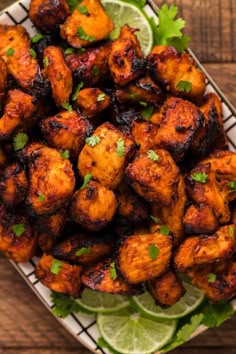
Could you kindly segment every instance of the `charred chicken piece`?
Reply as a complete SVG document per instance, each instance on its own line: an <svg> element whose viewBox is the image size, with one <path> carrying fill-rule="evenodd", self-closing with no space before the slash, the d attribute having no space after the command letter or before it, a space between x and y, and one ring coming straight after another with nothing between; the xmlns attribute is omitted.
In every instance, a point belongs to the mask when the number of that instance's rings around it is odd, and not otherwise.
<svg viewBox="0 0 236 354"><path fill-rule="evenodd" d="M134 295L139 294L143 291L140 286L133 286L125 282L122 277L117 274L114 262L108 259L88 268L81 276L81 281L83 285L93 290L100 291L106 293L110 293L124 295Z"/></svg>
<svg viewBox="0 0 236 354"><path fill-rule="evenodd" d="M82 90L81 90L78 95L76 100L76 104L89 120L93 122L97 120L99 117L100 113L106 109L110 104L110 97L103 92L103 91L98 88L86 88Z"/></svg>
<svg viewBox="0 0 236 354"><path fill-rule="evenodd" d="M214 263L223 260L229 259L235 251L235 230L234 225L227 225L219 227L217 231L213 235L209 235L191 236L184 240L183 242L177 250L175 254L174 261L177 272L185 272L189 270L194 269L202 265L207 264Z"/></svg>
<svg viewBox="0 0 236 354"><path fill-rule="evenodd" d="M119 38L111 44L111 50L108 61L111 74L114 82L120 86L124 86L133 80L144 74L146 67L146 61L143 56L141 49L140 44L137 38L134 33L136 30L132 29L127 25L122 27Z"/></svg>
<svg viewBox="0 0 236 354"><path fill-rule="evenodd" d="M0 56L0 112L2 109L6 93L7 84L8 72L7 67L3 59Z"/></svg>
<svg viewBox="0 0 236 354"><path fill-rule="evenodd" d="M29 16L31 20L35 25L39 29L44 32L45 31L55 32L59 29L59 25L64 23L66 19L70 13L70 10L66 0L59 0L55 1L47 0L31 0L29 10Z"/></svg>
<svg viewBox="0 0 236 354"><path fill-rule="evenodd" d="M72 262L76 264L89 265L97 262L101 260L110 256L113 250L113 246L111 242L104 238L100 235L80 234L69 236L55 246L52 251L53 256L59 259L67 260Z"/></svg>
<svg viewBox="0 0 236 354"><path fill-rule="evenodd" d="M0 147L0 174L1 176L2 172L4 169L8 159L7 158L7 154L4 148L5 147Z"/></svg>
<svg viewBox="0 0 236 354"><path fill-rule="evenodd" d="M91 125L89 124L88 120L84 119L81 115L75 112L61 111L61 112L52 117L50 117L40 122L40 126L44 137L50 146L63 150L69 150L71 158L77 158L84 144L86 136L90 133L91 129Z"/></svg>
<svg viewBox="0 0 236 354"><path fill-rule="evenodd" d="M50 255L44 254L41 258L35 269L35 275L41 282L45 286L54 291L75 297L79 297L81 290L81 283L80 278L82 270L82 267L77 265L71 265L64 261L60 261L54 258Z"/></svg>
<svg viewBox="0 0 236 354"><path fill-rule="evenodd" d="M57 150L40 144L35 143L28 146L22 152L22 159L24 159L28 162L29 174L29 189L26 201L27 206L33 215L49 215L54 213L66 203L72 195L75 184L75 178L71 163L68 159L64 159Z"/></svg>
<svg viewBox="0 0 236 354"><path fill-rule="evenodd" d="M17 163L13 163L5 168L1 176L0 181L0 194L1 198L7 207L12 207L19 204L24 201L27 193L28 183L25 171L23 167Z"/></svg>
<svg viewBox="0 0 236 354"><path fill-rule="evenodd" d="M95 137L98 142L94 147L86 143L79 156L78 165L79 174L83 177L90 173L96 181L97 180L102 185L110 189L115 189L122 179L123 172L126 162L134 155L135 145L132 140L128 138L110 123L106 122L95 130L93 137Z"/></svg>
<svg viewBox="0 0 236 354"><path fill-rule="evenodd" d="M43 216L37 217L36 222L37 227L41 232L45 233L55 240L59 238L62 236L62 232L66 222L67 218L67 210L63 205L63 208L59 209L55 214L48 216Z"/></svg>
<svg viewBox="0 0 236 354"><path fill-rule="evenodd" d="M38 238L38 246L40 250L44 253L51 253L52 250L56 242L56 239L52 237L52 235L45 233L39 233Z"/></svg>
<svg viewBox="0 0 236 354"><path fill-rule="evenodd" d="M195 63L188 53L184 53L180 54L174 47L168 46L164 46L160 45L154 47L148 57L149 63L153 76L157 82L161 82L165 87L168 90L173 94L189 99L196 98L203 96L206 86L205 79L205 75L197 68Z"/></svg>
<svg viewBox="0 0 236 354"><path fill-rule="evenodd" d="M131 133L133 138L135 142L139 147L139 151L142 152L146 152L154 146L156 145L156 138L158 130L158 127L150 122L149 122L145 120L141 121L139 120L133 120L131 124Z"/></svg>
<svg viewBox="0 0 236 354"><path fill-rule="evenodd" d="M150 154L150 150L146 153L142 153L132 162L126 167L124 175L127 183L130 184L139 195L149 202L158 202L162 206L170 206L177 192L180 175L179 168L177 167L170 154L165 150L154 148L152 149Z"/></svg>
<svg viewBox="0 0 236 354"><path fill-rule="evenodd" d="M90 231L98 231L105 227L112 219L116 211L117 205L117 201L114 193L113 192L97 182L91 180L88 185L84 188L76 191L72 198L71 209L71 214L73 219L84 228Z"/></svg>
<svg viewBox="0 0 236 354"><path fill-rule="evenodd" d="M133 235L125 237L121 240L121 243L117 251L117 264L119 270L126 281L132 284L136 284L162 275L169 267L172 252L172 239L167 235L163 235L157 230L154 234L145 234Z"/></svg>
<svg viewBox="0 0 236 354"><path fill-rule="evenodd" d="M100 1L101 0L82 0L79 5L86 8L88 12L80 13L79 9L76 7L72 14L67 18L64 24L60 26L61 28L61 37L67 41L71 46L75 48L86 47L95 42L103 40L113 29L114 27L113 23L106 13Z"/></svg>
<svg viewBox="0 0 236 354"><path fill-rule="evenodd" d="M212 208L207 205L201 204L198 205L192 204L187 209L184 216L183 221L185 232L188 234L209 234L214 233L217 229L219 225L217 218Z"/></svg>
<svg viewBox="0 0 236 354"><path fill-rule="evenodd" d="M59 106L69 101L70 94L72 93L72 72L68 67L65 61L63 54L62 49L54 46L47 46L44 51L44 67L46 76L51 84L52 90L52 95L56 104Z"/></svg>
<svg viewBox="0 0 236 354"><path fill-rule="evenodd" d="M149 291L155 300L156 304L157 305L163 308L167 308L172 306L182 298L186 291L182 284L182 283L178 276L173 272L173 271L169 270L160 277L154 278L148 281L147 284L148 291Z"/></svg>

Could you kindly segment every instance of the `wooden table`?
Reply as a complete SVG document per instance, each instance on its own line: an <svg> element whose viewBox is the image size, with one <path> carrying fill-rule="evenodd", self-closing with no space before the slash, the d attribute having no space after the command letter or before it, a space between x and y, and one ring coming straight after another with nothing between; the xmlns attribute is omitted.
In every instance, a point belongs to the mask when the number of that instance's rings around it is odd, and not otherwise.
<svg viewBox="0 0 236 354"><path fill-rule="evenodd" d="M53 317L44 307L6 259L0 256L0 354L67 354L71 353L90 354L88 350L82 347ZM179 6L181 15L187 20L186 32L192 37L191 47L209 72L232 103L236 106L236 0L167 0L169 4L174 3ZM236 316L217 329L210 330L171 353L175 354L236 354ZM9 0L0 0L0 10L15 1ZM164 2L157 0L158 5Z"/></svg>

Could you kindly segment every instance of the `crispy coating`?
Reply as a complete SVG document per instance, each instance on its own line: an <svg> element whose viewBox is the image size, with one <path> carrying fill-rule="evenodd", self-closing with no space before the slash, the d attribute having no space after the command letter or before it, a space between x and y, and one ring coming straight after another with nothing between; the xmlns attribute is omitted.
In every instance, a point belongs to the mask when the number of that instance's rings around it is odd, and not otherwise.
<svg viewBox="0 0 236 354"><path fill-rule="evenodd" d="M118 186L116 190L116 195L118 202L118 208L117 213L122 217L123 217L131 222L135 223L139 223L143 221L148 219L149 215L148 204L132 189L123 181L118 185Z"/></svg>
<svg viewBox="0 0 236 354"><path fill-rule="evenodd" d="M110 256L113 250L113 246L112 243L102 237L90 234L79 234L69 236L55 246L52 251L52 255L57 258L70 261L76 264L90 265Z"/></svg>
<svg viewBox="0 0 236 354"><path fill-rule="evenodd" d="M72 92L72 73L65 61L62 50L61 48L53 46L49 46L45 48L43 56L44 56L44 67L46 76L51 84L52 90L52 95L57 105L60 106L64 103L68 102L70 95Z"/></svg>
<svg viewBox="0 0 236 354"><path fill-rule="evenodd" d="M123 86L142 75L144 73L146 66L146 61L143 56L141 49L140 44L137 38L134 33L137 30L131 29L128 25L124 25L121 29L119 38L111 44L111 50L108 61L111 74L114 81L117 85Z"/></svg>
<svg viewBox="0 0 236 354"><path fill-rule="evenodd" d="M93 135L99 137L100 141L97 145L93 147L87 144L83 148L79 156L78 163L78 171L83 178L86 174L91 173L94 179L104 186L110 189L115 189L120 182L121 181L126 161L130 159L134 153L135 145L132 140L128 138L111 124L107 122L98 127L95 131ZM122 153L117 154L117 144L124 145L125 151L122 147Z"/></svg>
<svg viewBox="0 0 236 354"><path fill-rule="evenodd" d="M37 109L37 105L32 103L32 96L21 91L17 89L8 91L8 95L6 105L4 109L4 113L0 120L0 141L5 140L9 138L16 132L23 128L28 129L34 120L32 118Z"/></svg>
<svg viewBox="0 0 236 354"><path fill-rule="evenodd" d="M7 67L3 59L0 56L0 111L1 111L4 101L6 93L7 84L8 72Z"/></svg>
<svg viewBox="0 0 236 354"><path fill-rule="evenodd" d="M191 99L192 98L197 98L203 96L206 86L205 79L205 75L197 68L193 59L189 54L185 52L181 54L177 52L176 48L169 46L164 46L160 45L154 47L148 57L148 58L152 73L157 82L161 82L172 94ZM188 82L190 85L190 89L184 90L179 86L181 81Z"/></svg>
<svg viewBox="0 0 236 354"><path fill-rule="evenodd" d="M137 156L135 160L129 164L125 170L125 178L128 184L130 184L139 195L149 202L157 202L163 205L167 206L171 205L173 199L177 191L180 175L179 170L169 153L165 150L154 148L153 150L158 157L159 158L155 161L148 157L148 153L143 153Z"/></svg>
<svg viewBox="0 0 236 354"><path fill-rule="evenodd" d="M112 219L116 211L117 205L117 201L114 193L110 190L98 183L94 181L90 181L88 185L85 188L77 190L74 194L72 198L71 207L71 214L73 219L84 228L90 231L98 231L105 227Z"/></svg>
<svg viewBox="0 0 236 354"><path fill-rule="evenodd" d="M138 144L140 153L141 152L146 152L150 149L155 145L156 145L156 138L158 130L158 127L150 122L149 122L145 120L142 121L138 120L133 120L131 124L131 133L134 140L136 144Z"/></svg>
<svg viewBox="0 0 236 354"><path fill-rule="evenodd" d="M154 233L150 234L145 234L133 235L123 238L117 252L117 263L119 270L126 281L132 284L136 284L162 275L168 268L170 263L172 247L172 239L167 235L162 235L158 230ZM151 252L154 247L156 253L154 258Z"/></svg>
<svg viewBox="0 0 236 354"><path fill-rule="evenodd" d="M203 123L203 114L199 111L195 105L188 101L181 99L182 98L170 97L165 103L165 113L160 127L158 130L155 141L159 146L169 151L173 157L176 162L182 161L188 152L195 137L201 127Z"/></svg>
<svg viewBox="0 0 236 354"><path fill-rule="evenodd" d="M182 284L182 283L178 276L171 270L169 270L164 274L160 277L154 278L147 282L147 286L149 291L155 300L156 305L160 306L163 308L167 308L174 305L175 303L179 301L186 291Z"/></svg>
<svg viewBox="0 0 236 354"><path fill-rule="evenodd" d="M89 124L88 120L84 119L80 114L75 111L71 112L66 111L62 111L54 116L46 118L45 120L41 121L40 126L44 137L50 146L63 150L69 150L71 158L77 158L84 144L86 136L90 133L91 129L91 125Z"/></svg>
<svg viewBox="0 0 236 354"><path fill-rule="evenodd" d="M31 20L39 30L44 31L48 31L53 32L58 30L60 24L64 23L67 17L70 13L70 10L66 0L59 0L55 1L47 0L31 0L29 8L29 16Z"/></svg>
<svg viewBox="0 0 236 354"><path fill-rule="evenodd" d="M55 149L40 145L34 144L23 150L22 154L26 160L28 155L29 183L29 189L26 201L27 206L32 214L41 215L49 215L54 213L63 206L72 195L75 184L75 176L70 161L61 157L59 152Z"/></svg>
<svg viewBox="0 0 236 354"><path fill-rule="evenodd" d="M77 106L79 107L83 114L85 114L87 118L91 121L92 121L96 120L97 116L103 111L110 105L110 97L103 92L103 91L98 88L86 88L82 90L81 90L78 95L76 101Z"/></svg>
<svg viewBox="0 0 236 354"><path fill-rule="evenodd" d="M207 205L202 204L198 205L192 204L187 209L184 216L183 221L185 232L188 234L209 234L214 233L217 229L219 225L217 218L212 208Z"/></svg>
<svg viewBox="0 0 236 354"><path fill-rule="evenodd" d="M23 89L30 93L35 85L38 79L38 75L40 75L40 71L37 60L30 55L30 39L28 34L24 27L20 25L13 26L5 25L0 25L0 54L6 63L9 72ZM12 54L10 56L8 53L9 49L12 50Z"/></svg>
<svg viewBox="0 0 236 354"><path fill-rule="evenodd" d="M66 60L68 67L72 70L73 78L74 83L78 84L83 81L85 87L93 87L99 82L103 81L108 76L109 70L108 62L108 58L110 51L111 46L106 44L95 48L90 48L86 50L83 54L78 54L74 53L66 56Z"/></svg>
<svg viewBox="0 0 236 354"><path fill-rule="evenodd" d="M44 254L36 266L35 271L35 275L41 282L45 286L54 291L75 297L79 297L81 290L81 283L80 278L82 270L82 267L77 265L71 265L64 261L60 261L59 271L58 274L53 274L51 270L54 262L58 261L50 255Z"/></svg>
<svg viewBox="0 0 236 354"><path fill-rule="evenodd" d="M111 269L115 269L112 267L112 263L110 259L108 259L88 268L81 276L81 281L83 285L93 290L109 293L124 295L134 295L138 294L142 292L140 286L133 286L125 282L118 274L112 277L112 273Z"/></svg>
<svg viewBox="0 0 236 354"><path fill-rule="evenodd" d="M192 269L204 264L208 264L223 260L230 258L235 251L235 232L234 225L220 226L214 234L210 235L191 236L184 240L183 242L177 250L175 254L174 260L175 266L177 271L181 272L185 272Z"/></svg>
<svg viewBox="0 0 236 354"><path fill-rule="evenodd" d="M1 176L0 181L0 194L1 198L5 204L9 207L14 206L23 202L26 196L28 186L28 182L27 180L25 171L23 167L17 163L13 163L5 168Z"/></svg>
<svg viewBox="0 0 236 354"><path fill-rule="evenodd" d="M73 12L66 20L64 24L60 26L61 28L61 37L67 41L71 46L75 48L86 47L95 42L99 41L103 39L113 30L114 26L112 20L108 16L105 11L100 1L101 0L81 0L80 5L87 8L88 13L81 13L77 7ZM78 30L82 28L81 32Z"/></svg>
<svg viewBox="0 0 236 354"><path fill-rule="evenodd" d="M60 209L54 214L49 216L43 216L37 217L36 222L37 228L42 232L50 236L51 238L56 240L62 236L62 232L64 227L67 220L67 209L64 207Z"/></svg>

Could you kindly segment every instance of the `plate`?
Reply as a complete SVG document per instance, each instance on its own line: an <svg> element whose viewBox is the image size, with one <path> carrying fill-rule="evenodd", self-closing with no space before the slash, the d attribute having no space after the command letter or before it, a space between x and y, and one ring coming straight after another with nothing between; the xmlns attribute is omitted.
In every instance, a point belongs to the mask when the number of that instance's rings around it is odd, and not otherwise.
<svg viewBox="0 0 236 354"><path fill-rule="evenodd" d="M97 345L97 341L100 336L96 323L94 315L87 315L79 313L80 314L71 314L65 319L57 319L74 337L90 350L95 353L109 354L108 350L99 348ZM224 95L216 84L201 65L191 50L188 50L200 68L205 73L207 80L207 84L206 93L215 92L220 97L223 108L223 116L224 126L229 143L230 150L236 152L236 111L235 109ZM11 263L46 307L51 311L53 306L50 296L50 290L41 284L36 278L34 272L38 260L35 256L30 262L17 264L10 260ZM28 16L28 12L30 0L21 0L8 7L0 13L0 23L11 25L20 24L24 26L32 37L37 31ZM145 7L147 14L154 16L153 8L155 10L157 7L153 0L148 0L148 3ZM190 339L198 335L207 329L205 326L201 326L193 334ZM236 299L231 302L236 311ZM162 354L160 352L155 354Z"/></svg>

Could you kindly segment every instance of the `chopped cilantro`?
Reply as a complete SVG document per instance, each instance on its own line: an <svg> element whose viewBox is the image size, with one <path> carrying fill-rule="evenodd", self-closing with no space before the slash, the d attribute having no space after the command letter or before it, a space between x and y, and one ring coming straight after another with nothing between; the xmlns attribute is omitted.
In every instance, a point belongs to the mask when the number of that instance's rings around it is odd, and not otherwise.
<svg viewBox="0 0 236 354"><path fill-rule="evenodd" d="M6 53L6 56L14 56L12 55L16 52L15 51L13 48L9 48Z"/></svg>
<svg viewBox="0 0 236 354"><path fill-rule="evenodd" d="M15 224L15 226L14 224L12 228L14 235L15 233L15 236L19 237L24 233L25 229L25 228L24 224Z"/></svg>
<svg viewBox="0 0 236 354"><path fill-rule="evenodd" d="M90 247L84 247L80 248L76 253L76 256L86 255L91 253L91 251Z"/></svg>
<svg viewBox="0 0 236 354"><path fill-rule="evenodd" d="M156 260L157 257L160 251L158 247L154 244L152 244L148 246L148 250L150 257L152 260Z"/></svg>
<svg viewBox="0 0 236 354"><path fill-rule="evenodd" d="M30 48L29 51L29 55L30 53L31 57L36 58L37 56L37 54L34 49Z"/></svg>
<svg viewBox="0 0 236 354"><path fill-rule="evenodd" d="M84 176L84 180L82 186L80 188L82 191L85 187L86 189L86 187L92 178L92 174L90 173L89 173Z"/></svg>
<svg viewBox="0 0 236 354"><path fill-rule="evenodd" d="M38 196L38 200L41 202L43 202L45 200L45 196L44 195L40 193Z"/></svg>
<svg viewBox="0 0 236 354"><path fill-rule="evenodd" d="M99 102L104 100L105 98L105 93L102 93L98 95L97 100Z"/></svg>
<svg viewBox="0 0 236 354"><path fill-rule="evenodd" d="M73 109L71 105L67 102L63 102L61 106L70 113L72 113Z"/></svg>
<svg viewBox="0 0 236 354"><path fill-rule="evenodd" d="M79 312L83 312L88 313L88 311L83 310L73 297L63 294L55 292L52 292L51 295L52 302L54 305L53 310L52 310L54 314L55 315L61 318L66 318L69 314L73 312L75 313Z"/></svg>
<svg viewBox="0 0 236 354"><path fill-rule="evenodd" d="M151 220L155 223L157 224L161 221L160 220L159 218L152 215L150 215Z"/></svg>
<svg viewBox="0 0 236 354"><path fill-rule="evenodd" d="M142 116L146 119L150 119L152 115L154 110L154 106L150 105L149 105L141 111Z"/></svg>
<svg viewBox="0 0 236 354"><path fill-rule="evenodd" d="M125 141L121 138L119 138L116 145L116 152L119 157L123 157L125 153L126 148L125 145Z"/></svg>
<svg viewBox="0 0 236 354"><path fill-rule="evenodd" d="M60 273L59 272L61 271L61 268L63 264L63 262L59 260L55 259L53 259L53 261L51 265L50 270L51 273L56 275Z"/></svg>
<svg viewBox="0 0 236 354"><path fill-rule="evenodd" d="M47 67L49 66L49 59L46 55L46 58L45 56L43 60L45 67Z"/></svg>
<svg viewBox="0 0 236 354"><path fill-rule="evenodd" d="M208 303L203 307L202 312L204 315L204 317L202 321L203 324L210 328L212 328L220 326L223 322L230 318L235 312L232 306L231 305L228 301L219 301L218 303L212 304Z"/></svg>
<svg viewBox="0 0 236 354"><path fill-rule="evenodd" d="M229 226L229 236L232 240L234 237L234 226Z"/></svg>
<svg viewBox="0 0 236 354"><path fill-rule="evenodd" d="M89 42L92 42L97 38L94 36L87 35L82 26L81 26L79 27L78 27L77 31L77 35L78 35L80 39L85 40Z"/></svg>
<svg viewBox="0 0 236 354"><path fill-rule="evenodd" d="M236 181L231 181L227 183L227 186L231 188L230 189L233 191L236 191Z"/></svg>
<svg viewBox="0 0 236 354"><path fill-rule="evenodd" d="M13 139L13 146L15 151L16 151L20 150L24 148L28 141L28 135L25 133L21 132L17 134Z"/></svg>
<svg viewBox="0 0 236 354"><path fill-rule="evenodd" d="M207 274L207 279L209 283L214 283L216 280L216 274L212 273L208 273L210 274Z"/></svg>
<svg viewBox="0 0 236 354"><path fill-rule="evenodd" d="M77 7L79 3L81 3L82 0L66 0L69 6L71 11L73 12Z"/></svg>
<svg viewBox="0 0 236 354"><path fill-rule="evenodd" d="M86 50L86 49L81 47L81 48L78 49L78 53L79 55L83 54Z"/></svg>
<svg viewBox="0 0 236 354"><path fill-rule="evenodd" d="M93 65L92 71L93 75L97 76L99 73L99 68L95 65L94 67Z"/></svg>
<svg viewBox="0 0 236 354"><path fill-rule="evenodd" d="M148 158L153 161L158 161L159 157L155 152L154 150L148 150L147 155Z"/></svg>
<svg viewBox="0 0 236 354"><path fill-rule="evenodd" d="M77 86L72 96L72 101L76 101L76 100L81 89L82 89L84 85L85 84L81 81Z"/></svg>
<svg viewBox="0 0 236 354"><path fill-rule="evenodd" d="M64 151L60 153L60 156L64 159L69 159L69 157L70 153L68 149L64 150Z"/></svg>
<svg viewBox="0 0 236 354"><path fill-rule="evenodd" d="M87 144L92 147L93 147L100 143L100 138L98 136L94 135L90 137L87 137L85 140L86 144Z"/></svg>
<svg viewBox="0 0 236 354"><path fill-rule="evenodd" d="M207 181L208 174L207 176L207 174L203 172L204 173L200 172L196 172L192 174L191 177L194 180L201 183L206 183Z"/></svg>
<svg viewBox="0 0 236 354"><path fill-rule="evenodd" d="M144 101L140 101L139 104L144 107L147 107L149 105Z"/></svg>
<svg viewBox="0 0 236 354"><path fill-rule="evenodd" d="M170 229L165 225L161 225L160 229L160 233L163 235L169 235L170 231Z"/></svg>
<svg viewBox="0 0 236 354"><path fill-rule="evenodd" d="M112 279L112 280L116 280L117 278L117 274L114 262L113 261L110 265L110 275Z"/></svg>
<svg viewBox="0 0 236 354"><path fill-rule="evenodd" d="M66 54L64 55L68 55L74 53L75 49L74 51L74 48L67 48L64 53Z"/></svg>
<svg viewBox="0 0 236 354"><path fill-rule="evenodd" d="M180 80L177 85L177 87L178 91L183 92L190 92L192 87L192 83L188 81Z"/></svg>
<svg viewBox="0 0 236 354"><path fill-rule="evenodd" d="M37 34L35 35L31 38L31 42L33 43L37 43L43 38L45 37L41 34Z"/></svg>
<svg viewBox="0 0 236 354"><path fill-rule="evenodd" d="M86 6L78 5L77 8L81 15L82 14L88 15L89 14L88 10Z"/></svg>

